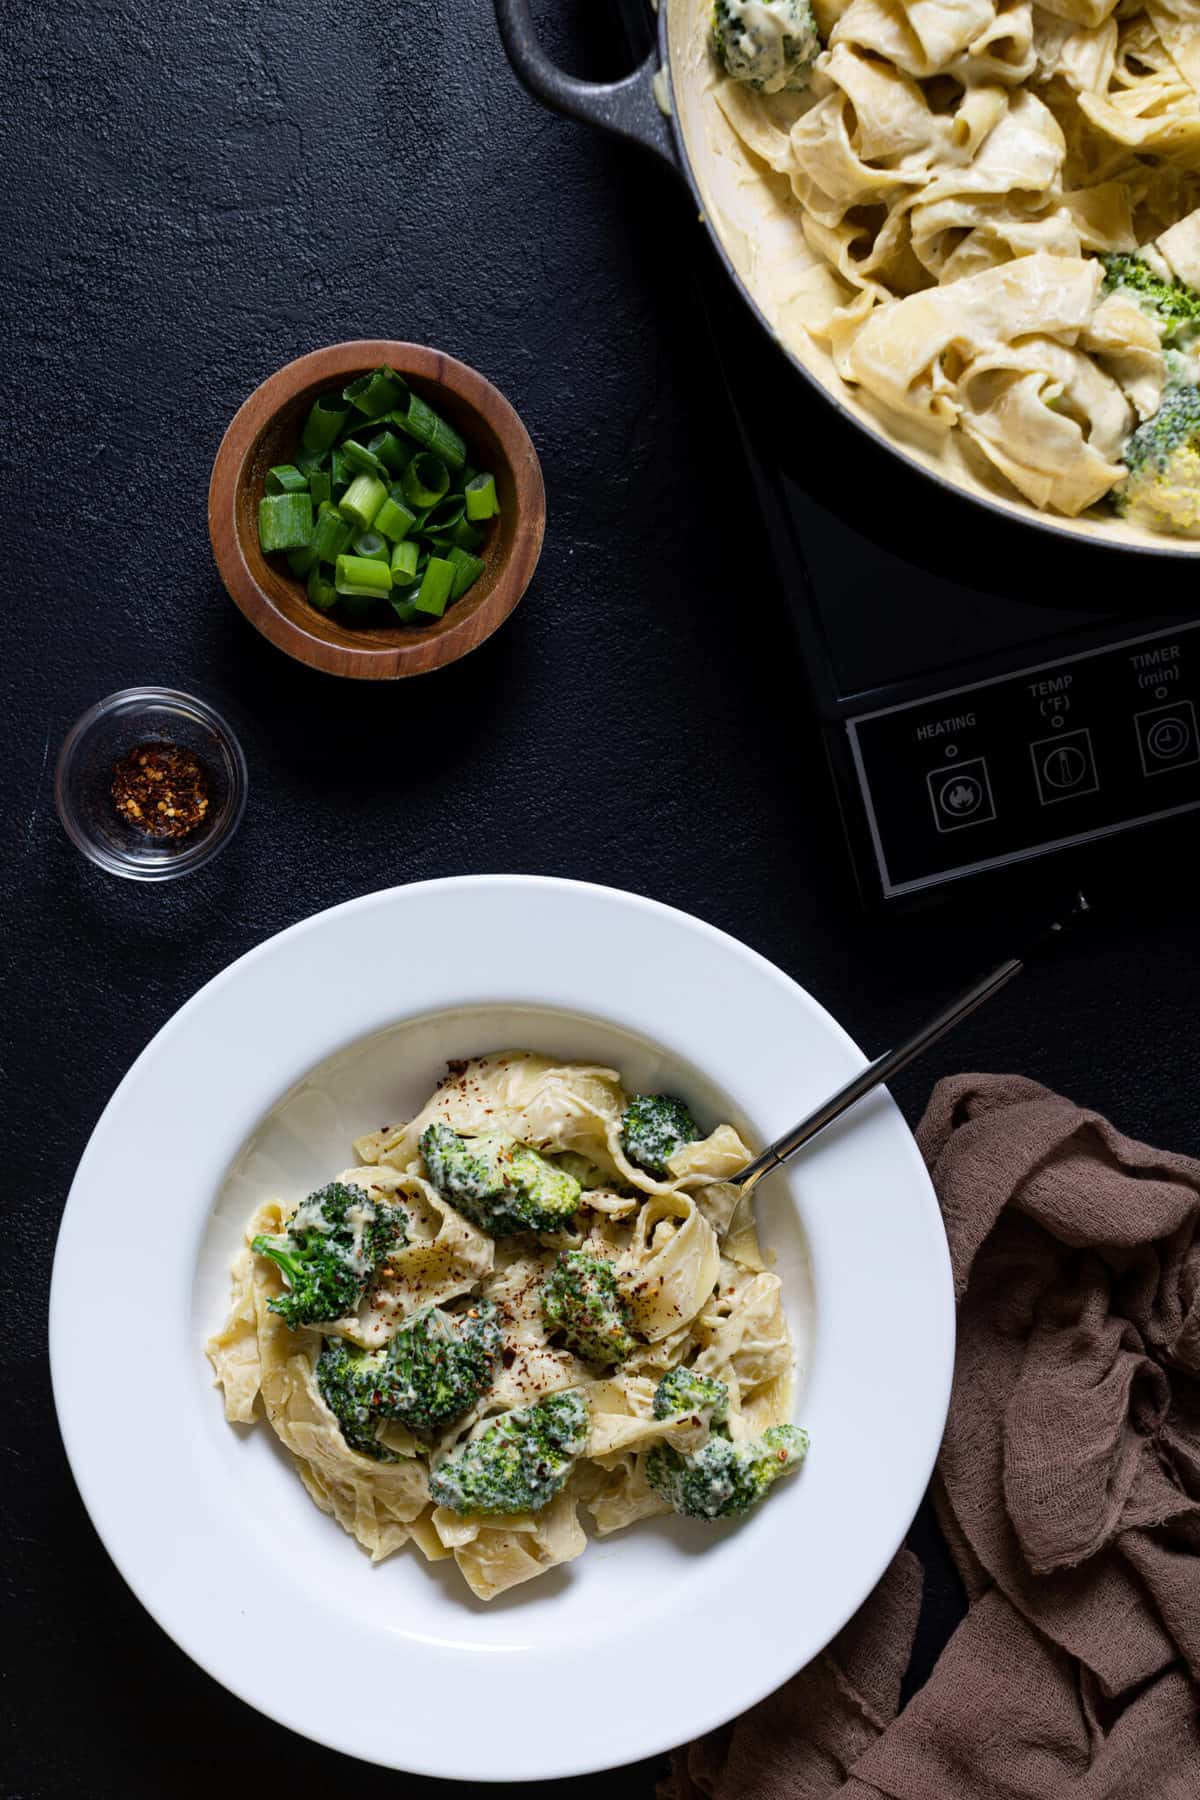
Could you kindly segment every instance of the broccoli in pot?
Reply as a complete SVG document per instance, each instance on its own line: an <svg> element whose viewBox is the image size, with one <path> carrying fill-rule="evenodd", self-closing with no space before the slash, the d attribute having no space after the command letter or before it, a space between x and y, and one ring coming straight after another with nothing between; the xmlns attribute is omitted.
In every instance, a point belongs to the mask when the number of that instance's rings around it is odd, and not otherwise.
<svg viewBox="0 0 1200 1800"><path fill-rule="evenodd" d="M1100 256L1105 272L1103 291L1106 295L1116 294L1134 304L1156 324L1165 347L1184 349L1200 336L1200 293L1181 281L1159 274L1144 256L1134 253L1114 253Z"/></svg>
<svg viewBox="0 0 1200 1800"><path fill-rule="evenodd" d="M1110 497L1115 510L1132 522L1152 530L1194 537L1200 535L1200 389L1189 385L1167 386L1159 410L1134 431L1122 451L1128 474Z"/></svg>
<svg viewBox="0 0 1200 1800"><path fill-rule="evenodd" d="M806 88L822 45L810 0L714 0L711 31L714 52L730 78L767 93Z"/></svg>

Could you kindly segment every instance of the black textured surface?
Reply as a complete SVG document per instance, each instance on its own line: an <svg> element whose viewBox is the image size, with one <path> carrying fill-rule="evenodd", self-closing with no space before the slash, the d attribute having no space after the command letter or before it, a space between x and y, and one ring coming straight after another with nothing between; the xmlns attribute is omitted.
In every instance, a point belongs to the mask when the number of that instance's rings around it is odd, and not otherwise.
<svg viewBox="0 0 1200 1800"><path fill-rule="evenodd" d="M399 881L489 869L569 873L650 893L729 929L803 980L868 1047L880 1047L1013 939L1046 902L1036 892L881 925L857 914L781 611L775 605L687 273L694 229L680 194L648 160L544 114L520 93L502 60L487 0L341 7L262 0L65 0L55 9L7 8L2 338L6 584L4 827L6 1207L3 1552L5 1742L0 1790L20 1799L327 1793L341 1783L363 1797L447 1790L354 1764L303 1743L229 1697L164 1638L122 1587L83 1514L55 1430L44 1351L46 1294L55 1229L76 1160L113 1085L150 1036L197 986L252 944L323 905ZM404 335L439 344L483 369L520 409L542 454L550 503L546 553L530 595L503 632L458 668L396 688L338 684L290 664L246 627L216 582L204 530L207 472L225 422L257 381L296 353L353 335ZM1195 1152L1196 952L1190 829L1174 872L1149 876L1130 859L1103 886L1093 934L988 1008L898 1086L914 1120L937 1073L964 1066L1024 1070L1110 1112L1129 1131ZM53 755L71 719L105 692L143 680L204 691L236 721L251 765L251 802L239 839L211 868L177 887L149 890L95 872L69 847L52 810ZM604 13L542 5L550 42L581 72L615 74L620 60ZM927 1519L915 1539L933 1564L916 1680L954 1620L958 1596ZM648 1794L656 1766L568 1785L572 1795Z"/></svg>

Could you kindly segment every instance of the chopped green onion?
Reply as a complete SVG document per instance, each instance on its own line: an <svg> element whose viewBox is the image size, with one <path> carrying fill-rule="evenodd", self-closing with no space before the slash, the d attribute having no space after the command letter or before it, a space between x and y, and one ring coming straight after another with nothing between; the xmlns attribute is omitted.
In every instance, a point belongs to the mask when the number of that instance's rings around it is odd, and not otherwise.
<svg viewBox="0 0 1200 1800"><path fill-rule="evenodd" d="M387 488L382 480L370 473L363 473L356 476L338 503L342 516L360 529L367 529L373 525L375 518L387 496Z"/></svg>
<svg viewBox="0 0 1200 1800"><path fill-rule="evenodd" d="M354 528L331 503L327 502L320 506L313 534L311 546L319 562L331 564L347 549Z"/></svg>
<svg viewBox="0 0 1200 1800"><path fill-rule="evenodd" d="M392 580L388 564L372 558L350 555L342 555L337 558L335 569L335 587L340 596L385 597L391 592Z"/></svg>
<svg viewBox="0 0 1200 1800"><path fill-rule="evenodd" d="M417 454L404 472L402 486L405 499L413 506L422 509L431 507L446 494L449 484L449 472L444 460L430 453L424 451Z"/></svg>
<svg viewBox="0 0 1200 1800"><path fill-rule="evenodd" d="M368 442L368 450L395 476L399 476L412 458L413 449L394 433L386 429L375 434Z"/></svg>
<svg viewBox="0 0 1200 1800"><path fill-rule="evenodd" d="M468 482L464 491L466 516L469 521L484 521L498 513L499 509L493 475L481 473Z"/></svg>
<svg viewBox="0 0 1200 1800"><path fill-rule="evenodd" d="M390 546L377 530L372 529L358 533L352 540L351 549L356 556L378 560L390 563Z"/></svg>
<svg viewBox="0 0 1200 1800"><path fill-rule="evenodd" d="M357 377L340 393L323 393L311 405L293 456L266 471L259 507L260 543L265 553L282 552L293 575L305 581L312 606L326 612L341 599L348 615L365 617L385 597L400 621L440 618L486 571L480 551L486 524L499 510L494 477L467 460L467 446L456 430L393 369L383 367Z"/></svg>
<svg viewBox="0 0 1200 1800"><path fill-rule="evenodd" d="M466 458L466 446L459 434L418 395L410 392L406 407L400 416L393 414L393 419L413 438L427 450L436 454L454 470L463 468Z"/></svg>
<svg viewBox="0 0 1200 1800"><path fill-rule="evenodd" d="M342 453L348 466L355 474L365 472L372 473L386 481L390 479L391 472L385 464L366 447L352 439L347 439L341 447Z"/></svg>
<svg viewBox="0 0 1200 1800"><path fill-rule="evenodd" d="M287 493L265 496L259 501L259 531L260 545L264 554L306 547L311 540L313 529L313 512L311 496L306 491L302 493Z"/></svg>
<svg viewBox="0 0 1200 1800"><path fill-rule="evenodd" d="M301 448L295 454L293 460L294 464L307 479L313 472L327 463L329 453L325 451L315 451L311 452Z"/></svg>
<svg viewBox="0 0 1200 1800"><path fill-rule="evenodd" d="M464 518L447 534L451 544L468 551L476 551L483 541L484 533Z"/></svg>
<svg viewBox="0 0 1200 1800"><path fill-rule="evenodd" d="M270 495L303 491L307 486L306 476L295 466L287 464L273 467L268 470L265 482L265 492Z"/></svg>
<svg viewBox="0 0 1200 1800"><path fill-rule="evenodd" d="M483 572L485 567L483 560L454 545L447 552L446 560L450 563L454 570L450 596L451 603L460 599L475 582Z"/></svg>
<svg viewBox="0 0 1200 1800"><path fill-rule="evenodd" d="M330 396L324 396L317 399L310 411L302 435L301 442L304 450L312 452L323 452L331 447L344 427L349 411Z"/></svg>
<svg viewBox="0 0 1200 1800"><path fill-rule="evenodd" d="M343 390L343 399L369 418L374 419L405 405L408 394L406 383L395 371L385 366L359 377Z"/></svg>
<svg viewBox="0 0 1200 1800"><path fill-rule="evenodd" d="M454 576L454 566L444 559L429 557L414 604L417 611L437 617L442 616L450 599Z"/></svg>
<svg viewBox="0 0 1200 1800"><path fill-rule="evenodd" d="M377 514L374 523L375 529L394 542L399 542L406 538L417 523L417 516L404 502L401 489L398 485L392 489Z"/></svg>
<svg viewBox="0 0 1200 1800"><path fill-rule="evenodd" d="M309 573L307 584L307 592L310 602L320 610L325 611L330 609L338 599L336 588L328 580L317 565Z"/></svg>
<svg viewBox="0 0 1200 1800"><path fill-rule="evenodd" d="M422 530L430 535L447 534L463 518L465 502L462 494L449 494L429 509L423 522Z"/></svg>
<svg viewBox="0 0 1200 1800"><path fill-rule="evenodd" d="M419 552L416 540L408 539L396 544L392 552L390 565L394 586L408 586L416 579Z"/></svg>

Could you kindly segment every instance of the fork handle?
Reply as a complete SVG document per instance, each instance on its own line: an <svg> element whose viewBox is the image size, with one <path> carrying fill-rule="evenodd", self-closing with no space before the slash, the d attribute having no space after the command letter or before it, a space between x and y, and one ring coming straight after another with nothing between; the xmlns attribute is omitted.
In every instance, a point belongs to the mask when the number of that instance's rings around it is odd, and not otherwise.
<svg viewBox="0 0 1200 1800"><path fill-rule="evenodd" d="M1085 897L1079 893L1064 920L1054 922L1018 956L1011 957L971 985L897 1047L879 1056L790 1130L778 1138L740 1172L729 1179L737 1186L751 1186L771 1169L780 1166L871 1091L905 1068L1029 966L1057 945L1067 926L1091 910Z"/></svg>

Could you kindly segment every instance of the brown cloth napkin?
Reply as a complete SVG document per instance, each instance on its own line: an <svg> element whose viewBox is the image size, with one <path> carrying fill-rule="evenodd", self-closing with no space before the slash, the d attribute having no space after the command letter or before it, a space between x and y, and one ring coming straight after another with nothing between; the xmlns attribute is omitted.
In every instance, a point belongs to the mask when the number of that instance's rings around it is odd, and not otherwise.
<svg viewBox="0 0 1200 1800"><path fill-rule="evenodd" d="M957 1362L948 1422L932 1491L939 1516L971 1605L925 1686L897 1713L920 1604L921 1567L906 1550L827 1652L733 1725L679 1751L663 1794L685 1800L1195 1800L1200 1793L1200 1162L1132 1142L1100 1117L1030 1081L1013 1076L961 1076L938 1085L917 1134L946 1219L959 1310Z"/></svg>

